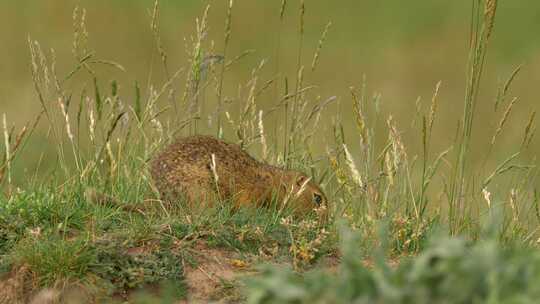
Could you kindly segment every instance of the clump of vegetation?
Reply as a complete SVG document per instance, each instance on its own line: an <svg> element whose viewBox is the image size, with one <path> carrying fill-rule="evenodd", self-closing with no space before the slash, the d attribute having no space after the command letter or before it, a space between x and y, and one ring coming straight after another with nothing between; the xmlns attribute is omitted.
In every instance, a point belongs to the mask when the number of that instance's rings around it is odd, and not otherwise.
<svg viewBox="0 0 540 304"><path fill-rule="evenodd" d="M247 302L254 304L287 303L382 303L390 304L425 303L536 303L540 295L540 254L535 250L519 247L501 247L498 241L490 239L472 243L461 238L434 238L418 256L402 260L396 265L389 265L383 254L378 257L374 266L369 268L362 264L356 247L351 245L357 242L345 236L342 262L336 273L320 270L300 275L291 271L272 267L263 268L261 275L249 281L247 291Z"/></svg>
<svg viewBox="0 0 540 304"><path fill-rule="evenodd" d="M175 280L180 294L186 293L183 284L182 252L175 247L171 238L149 237L153 233L159 233L159 228L144 226L140 218L132 218L113 209L97 206L77 196L65 195L55 195L49 189L42 192L34 192L30 195L23 192L12 196L9 202L3 202L0 214L0 253L2 257L0 267L7 272L23 268L31 272L33 280L25 283L38 289L45 286L54 287L81 285L91 289L101 290L101 294L112 294L136 289L167 280Z"/></svg>

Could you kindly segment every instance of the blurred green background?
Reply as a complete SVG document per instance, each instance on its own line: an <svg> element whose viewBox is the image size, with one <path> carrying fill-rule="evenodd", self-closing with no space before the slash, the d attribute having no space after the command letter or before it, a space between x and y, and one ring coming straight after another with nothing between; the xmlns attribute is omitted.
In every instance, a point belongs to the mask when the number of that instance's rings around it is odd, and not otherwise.
<svg viewBox="0 0 540 304"><path fill-rule="evenodd" d="M451 145L463 106L471 1L415 0L343 0L339 1L309 0L306 4L305 34L303 46L303 63L309 67L323 29L329 20L333 23L322 51L318 69L306 76L306 84L316 84L323 99L335 95L341 99L345 123L350 125L350 140L355 140L350 105L349 86L361 87L363 75L366 75L368 93L382 93L382 108L385 114L393 115L412 154L417 152L421 142L419 132L409 127L415 115L415 102L420 95L424 109L428 108L436 83L442 80L438 119L435 125L436 138L431 151L439 152ZM39 112L40 106L33 90L29 65L28 38L39 41L44 49L55 49L59 74L66 75L76 63L71 53L73 37L72 15L75 6L85 7L90 48L101 58L116 61L125 67L126 73L106 66L97 69L104 86L113 79L118 80L125 95L131 96L134 82L147 83L155 45L150 26L153 0L56 0L52 1L4 0L0 4L0 113L6 113L10 125L22 126ZM492 110L498 83L505 80L518 65L524 65L511 90L510 97L518 96L519 100L509 119L496 151L501 157L517 150L530 113L538 108L537 85L540 81L540 37L536 34L540 26L540 2L535 0L500 1L495 31L488 56L475 125L473 151L481 151L490 140L503 112ZM263 73L268 80L276 73L277 43L279 39L279 71L294 80L298 45L299 1L288 1L284 24L280 26L279 15L281 1L253 0L238 0L234 3L231 41L228 56L236 56L248 48L256 51L226 74L224 93L229 96L235 96L239 84L248 81L252 69L264 58L270 62ZM222 50L224 26L228 1L162 0L161 4L160 29L163 45L168 54L171 71L187 65L186 43L194 33L196 17L201 15L207 3L211 5L209 16L209 39L215 41L216 50ZM56 149L45 136L47 124L42 124L18 162L17 168L32 171L40 153ZM159 84L164 75L156 60L151 82ZM74 78L73 86L92 85L88 77ZM276 102L267 96L259 102L270 105ZM332 107L326 114L329 122L336 109ZM535 139L531 155L540 147ZM380 132L381 142L388 136ZM477 152L477 159L485 155ZM323 138L320 146L327 144Z"/></svg>

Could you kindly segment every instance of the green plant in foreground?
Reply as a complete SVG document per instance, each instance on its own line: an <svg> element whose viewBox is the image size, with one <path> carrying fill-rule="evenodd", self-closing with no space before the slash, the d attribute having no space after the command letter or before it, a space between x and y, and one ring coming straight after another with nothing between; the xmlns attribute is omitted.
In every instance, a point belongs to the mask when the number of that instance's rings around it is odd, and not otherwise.
<svg viewBox="0 0 540 304"><path fill-rule="evenodd" d="M456 303L536 303L540 296L540 252L519 247L502 248L493 238L473 244L461 238L435 238L422 253L417 256L401 261L398 266L390 266L381 256L372 269L364 267L358 253L354 248L355 241L346 236L343 249L344 255L343 260L336 274L320 271L311 272L301 276L288 270L271 267L264 268L261 276L248 281L247 296L249 304L288 303L383 303L387 304Z"/></svg>

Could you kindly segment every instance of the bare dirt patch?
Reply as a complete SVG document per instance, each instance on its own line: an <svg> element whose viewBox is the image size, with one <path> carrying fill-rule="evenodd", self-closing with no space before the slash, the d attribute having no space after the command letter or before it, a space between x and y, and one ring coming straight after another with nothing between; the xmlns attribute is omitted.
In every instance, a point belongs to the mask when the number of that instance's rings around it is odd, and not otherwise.
<svg viewBox="0 0 540 304"><path fill-rule="evenodd" d="M236 253L222 248L210 248L203 242L198 242L193 249L195 263L191 265L186 264L184 269L186 283L188 287L188 296L187 303L206 303L210 302L219 303L227 303L239 301L240 296L236 287L237 280L251 272L249 264L238 258Z"/></svg>

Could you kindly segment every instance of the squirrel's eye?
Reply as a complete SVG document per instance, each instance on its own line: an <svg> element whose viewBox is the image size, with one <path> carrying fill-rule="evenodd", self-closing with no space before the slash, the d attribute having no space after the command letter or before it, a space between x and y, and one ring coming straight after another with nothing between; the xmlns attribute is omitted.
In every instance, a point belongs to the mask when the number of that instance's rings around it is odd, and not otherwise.
<svg viewBox="0 0 540 304"><path fill-rule="evenodd" d="M314 200L315 204L319 205L319 207L322 203L322 199L323 200L321 195L317 194L314 194Z"/></svg>

